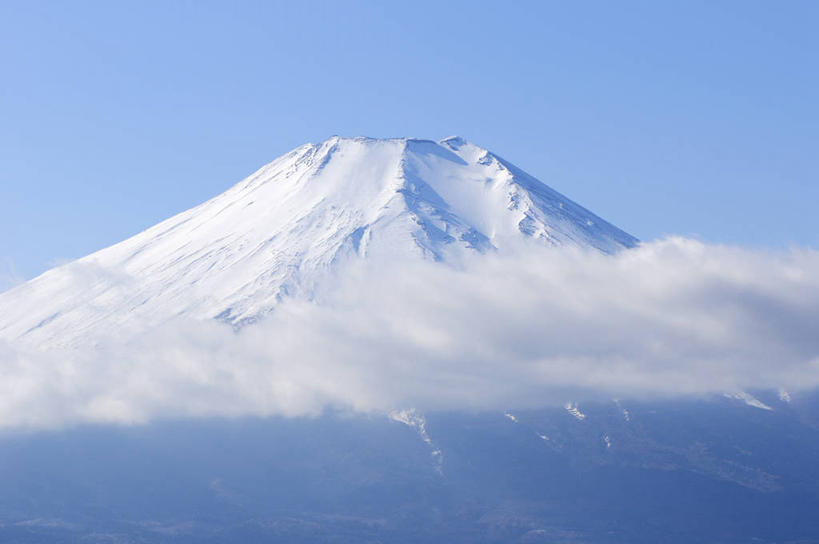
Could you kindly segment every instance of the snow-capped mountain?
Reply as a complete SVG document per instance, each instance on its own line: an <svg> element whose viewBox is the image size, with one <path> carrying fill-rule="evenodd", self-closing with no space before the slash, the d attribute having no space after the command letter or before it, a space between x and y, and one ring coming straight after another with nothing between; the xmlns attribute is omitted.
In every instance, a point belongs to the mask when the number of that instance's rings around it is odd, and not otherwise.
<svg viewBox="0 0 819 544"><path fill-rule="evenodd" d="M255 351L256 342L274 343L311 320L307 318L274 337L282 299L319 292L326 277L356 262L375 262L374 272L382 273L381 259L416 259L458 265L459 258L537 244L581 247L611 254L638 241L490 152L455 137L441 140L332 138L318 145L307 144L277 159L222 194L118 244L48 272L0 296L0 508L0 542L325 542L603 543L819 542L819 394L796 391L738 391L711 397L583 399L552 407L543 388L544 407L506 406L483 411L480 403L465 402L466 410L412 407L397 393L418 374L423 388L471 391L485 374L502 389L523 390L514 378L516 351L541 352L508 342L481 343L481 329L462 327L478 346L464 355L433 337L432 349L391 361L376 349L376 361L335 372L371 348L373 335L354 339L354 356L316 365L331 349L310 357L302 348L320 336L306 335L293 351ZM149 334L128 345L128 334L165 323L177 316L223 321L239 327L273 311L272 327L248 327L234 336L228 327L193 325L198 334L192 341ZM399 399L383 416L354 400L380 388ZM5 432L9 425L30 422L94 423L50 432ZM663 335L655 335L658 367L669 364ZM419 360L441 346L459 356ZM106 333L122 330L127 344L106 344ZM185 324L159 328L170 337L189 332ZM93 348L36 353L31 347L84 347ZM398 356L404 337L386 336ZM583 336L600 352L594 326ZM541 313L525 312L527 318L547 328ZM711 339L731 331L707 324ZM504 367L482 368L491 356L501 359ZM443 327L414 330L418 337ZM216 330L215 343L199 341ZM309 411L315 396L321 412ZM533 334L528 327L511 339ZM577 357L559 361L571 367Z"/></svg>
<svg viewBox="0 0 819 544"><path fill-rule="evenodd" d="M319 144L306 144L269 163L219 196L162 222L133 237L64 266L49 271L31 281L0 295L0 339L42 345L71 345L89 331L115 327L131 327L137 322L156 324L177 315L224 320L238 326L255 320L272 310L282 298L295 293L309 294L322 275L350 259L374 255L398 255L446 261L465 253L494 251L518 239L533 238L547 245L591 247L607 253L634 246L638 241L489 151L455 136L442 140L345 138L333 137Z"/></svg>

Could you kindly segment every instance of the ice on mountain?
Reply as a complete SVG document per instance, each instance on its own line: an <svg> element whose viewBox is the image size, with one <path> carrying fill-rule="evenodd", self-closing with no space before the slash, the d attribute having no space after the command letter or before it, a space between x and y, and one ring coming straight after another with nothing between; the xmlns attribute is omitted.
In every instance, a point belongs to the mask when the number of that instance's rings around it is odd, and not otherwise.
<svg viewBox="0 0 819 544"><path fill-rule="evenodd" d="M577 403L570 403L565 403L564 407L568 413L577 419L581 421L588 417L584 413L579 410Z"/></svg>
<svg viewBox="0 0 819 544"><path fill-rule="evenodd" d="M737 393L728 393L724 394L725 397L733 399L742 401L747 405L753 407L769 411L774 409L772 407L762 402L753 396L746 392L741 391Z"/></svg>

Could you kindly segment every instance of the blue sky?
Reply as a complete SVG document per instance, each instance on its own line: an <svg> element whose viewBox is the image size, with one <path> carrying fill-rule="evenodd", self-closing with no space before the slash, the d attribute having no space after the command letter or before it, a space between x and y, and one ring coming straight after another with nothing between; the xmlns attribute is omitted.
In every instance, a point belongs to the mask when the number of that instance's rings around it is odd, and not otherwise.
<svg viewBox="0 0 819 544"><path fill-rule="evenodd" d="M674 233L751 247L819 246L819 182L818 36L815 30L819 7L815 2L517 2L511 3L445 2L98 2L54 3L4 1L0 13L0 283L32 277L60 260L78 257L122 239L218 193L273 158L302 143L340 135L444 137L456 133L502 155L560 191L643 240Z"/></svg>

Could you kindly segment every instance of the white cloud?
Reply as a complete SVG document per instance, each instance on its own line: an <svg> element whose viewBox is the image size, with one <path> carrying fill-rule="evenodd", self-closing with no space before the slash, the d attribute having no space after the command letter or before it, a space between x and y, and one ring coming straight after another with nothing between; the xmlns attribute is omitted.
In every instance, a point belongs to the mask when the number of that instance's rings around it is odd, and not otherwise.
<svg viewBox="0 0 819 544"><path fill-rule="evenodd" d="M142 422L162 417L316 414L328 406L386 413L395 409L497 409L530 407L601 395L615 397L696 394L763 388L797 390L819 386L819 252L806 250L783 252L745 250L676 238L647 244L615 256L571 250L529 250L513 254L477 258L456 269L426 262L366 262L346 271L342 278L324 287L321 305L293 299L281 305L267 320L236 332L222 323L178 320L156 329L129 336L101 338L96 347L57 352L24 351L8 344L0 345L0 426L51 426L91 421Z"/></svg>

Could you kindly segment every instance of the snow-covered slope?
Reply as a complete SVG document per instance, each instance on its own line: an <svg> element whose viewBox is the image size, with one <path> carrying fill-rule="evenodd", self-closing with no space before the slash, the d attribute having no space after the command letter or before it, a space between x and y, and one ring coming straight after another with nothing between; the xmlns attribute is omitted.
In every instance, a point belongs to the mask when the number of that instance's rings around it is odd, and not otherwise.
<svg viewBox="0 0 819 544"><path fill-rule="evenodd" d="M220 319L238 326L253 321L272 310L284 296L310 293L323 274L349 259L374 255L400 255L445 261L465 252L489 252L519 238L532 237L552 246L573 245L611 252L637 244L635 238L616 228L490 152L456 137L441 140L344 138L333 137L317 145L306 144L273 161L222 194L118 244L48 272L0 296L0 340L47 346L76 344L92 330L157 324L176 315Z"/></svg>

